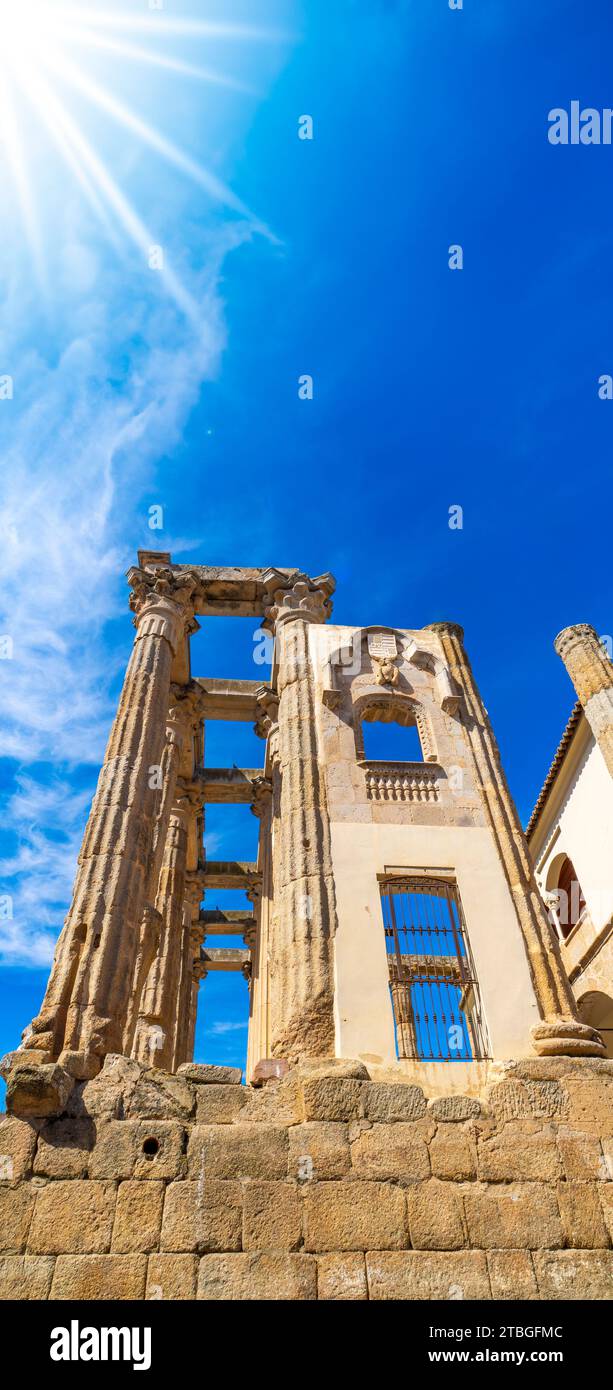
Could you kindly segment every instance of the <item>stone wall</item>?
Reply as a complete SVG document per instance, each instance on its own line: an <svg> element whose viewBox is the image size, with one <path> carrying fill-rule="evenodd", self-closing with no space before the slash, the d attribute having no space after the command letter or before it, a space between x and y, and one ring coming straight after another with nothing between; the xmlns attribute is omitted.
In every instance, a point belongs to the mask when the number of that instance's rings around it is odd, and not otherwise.
<svg viewBox="0 0 613 1390"><path fill-rule="evenodd" d="M74 1086L61 1116L34 1114L46 1101L22 1085L14 1103L22 1112L0 1117L0 1298L5 1299L253 1299L309 1300L468 1299L610 1299L613 1295L613 1061L546 1059L495 1066L483 1100L455 1096L429 1100L409 1082L372 1082L362 1063L341 1062L304 1065L259 1090L237 1084L239 1074L188 1065L175 1076L111 1055L97 1079Z"/></svg>

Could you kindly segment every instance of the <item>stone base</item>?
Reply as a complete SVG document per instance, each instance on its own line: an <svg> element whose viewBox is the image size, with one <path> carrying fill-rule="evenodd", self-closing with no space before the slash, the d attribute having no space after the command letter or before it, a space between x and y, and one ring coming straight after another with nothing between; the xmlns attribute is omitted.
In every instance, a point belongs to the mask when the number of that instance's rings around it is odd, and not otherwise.
<svg viewBox="0 0 613 1390"><path fill-rule="evenodd" d="M565 1057L605 1057L606 1049L600 1034L593 1028L576 1020L560 1018L537 1024L531 1031L534 1049L538 1056Z"/></svg>
<svg viewBox="0 0 613 1390"><path fill-rule="evenodd" d="M362 1062L303 1066L257 1090L186 1069L174 1076L115 1055L94 1079L74 1083L59 1115L0 1116L0 1299L375 1300L484 1299L611 1300L613 1290L613 1061L547 1057L502 1065L481 1096L440 1095L430 1100L409 1081L371 1081Z"/></svg>

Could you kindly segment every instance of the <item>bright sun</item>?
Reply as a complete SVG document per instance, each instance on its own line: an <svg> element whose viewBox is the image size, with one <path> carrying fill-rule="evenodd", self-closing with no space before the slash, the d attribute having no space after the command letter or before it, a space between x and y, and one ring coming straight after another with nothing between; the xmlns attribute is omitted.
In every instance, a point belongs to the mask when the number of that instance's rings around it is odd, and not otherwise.
<svg viewBox="0 0 613 1390"><path fill-rule="evenodd" d="M55 145L93 211L109 232L118 223L145 257L156 240L71 112L70 97L74 92L115 124L137 138L199 186L209 196L249 220L260 232L268 231L220 179L112 92L112 74L117 63L142 65L245 92L246 86L220 71L174 57L167 48L174 35L212 48L215 39L255 39L278 40L287 36L249 26L189 19L173 20L158 12L128 14L125 8L112 10L57 4L52 0L0 0L0 158L12 175L29 244L41 283L44 279L42 247L25 139L22 102L34 110L44 135ZM163 270L166 287L184 312L197 320L198 310L170 267ZM88 71L88 57L94 54L109 60L109 82Z"/></svg>

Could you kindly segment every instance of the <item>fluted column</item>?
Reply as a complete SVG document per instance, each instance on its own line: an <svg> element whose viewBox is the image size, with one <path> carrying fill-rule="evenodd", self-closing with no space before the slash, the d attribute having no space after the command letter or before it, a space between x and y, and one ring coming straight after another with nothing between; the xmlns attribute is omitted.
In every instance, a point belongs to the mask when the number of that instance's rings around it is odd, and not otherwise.
<svg viewBox="0 0 613 1390"><path fill-rule="evenodd" d="M188 575L177 577L169 570L129 571L128 578L134 590L131 600L137 633L80 852L72 904L59 941L43 1006L24 1045L45 1056L58 1057L77 1076L95 1075L106 1052L121 1051L145 897L154 826L155 792L151 784L151 770L160 764L169 699L172 660L192 615L190 603L195 581Z"/></svg>
<svg viewBox="0 0 613 1390"><path fill-rule="evenodd" d="M536 884L525 836L502 769L498 747L464 647L463 629L454 623L432 623L429 628L439 635L450 671L462 693L464 709L458 713L465 725L467 745L472 756L474 777L508 883L527 954L535 994L544 1021L532 1030L534 1049L541 1055L604 1055L604 1046L598 1032L578 1021L574 997L560 958L559 944L552 930Z"/></svg>
<svg viewBox="0 0 613 1390"><path fill-rule="evenodd" d="M559 633L554 642L555 649L565 665L596 741L605 760L609 772L613 777L613 666L594 628L587 624L579 624L565 628Z"/></svg>
<svg viewBox="0 0 613 1390"><path fill-rule="evenodd" d="M336 912L325 788L317 747L315 680L309 653L309 625L326 621L333 583L329 575L317 581L300 577L289 587L275 588L266 621L274 629L278 667L278 740L280 779L280 812L274 852L275 918L271 926L270 959L271 1055L292 1061L302 1056L335 1055L333 952Z"/></svg>
<svg viewBox="0 0 613 1390"><path fill-rule="evenodd" d="M398 1054L400 1058L407 1059L415 1058L417 1054L414 1020L411 997L411 988L409 983L391 979L390 986L392 997L398 1044Z"/></svg>
<svg viewBox="0 0 613 1390"><path fill-rule="evenodd" d="M180 801L175 803L171 811L156 903L161 920L161 938L159 948L148 974L141 1001L132 1054L138 1060L151 1066L168 1070L172 1068L175 1037L175 1016L178 1004L182 949L182 932L185 890L187 839L186 812Z"/></svg>
<svg viewBox="0 0 613 1390"><path fill-rule="evenodd" d="M201 871L194 871L187 874L181 933L181 954L179 984L175 1010L175 1026L172 1070L176 1071L179 1065L192 1060L193 1046L192 1024L194 1003L194 965L199 963L200 950L204 933L197 916L203 892Z"/></svg>

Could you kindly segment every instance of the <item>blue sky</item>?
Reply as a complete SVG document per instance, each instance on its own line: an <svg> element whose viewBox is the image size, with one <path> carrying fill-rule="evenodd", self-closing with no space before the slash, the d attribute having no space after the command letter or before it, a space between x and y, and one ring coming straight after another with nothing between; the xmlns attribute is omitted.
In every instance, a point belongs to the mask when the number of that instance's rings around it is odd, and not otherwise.
<svg viewBox="0 0 613 1390"><path fill-rule="evenodd" d="M611 274L613 147L552 147L547 138L549 110L576 100L599 109L611 103L610 64L613 16L607 0L594 0L588 11L561 0L467 0L457 13L442 0L252 0L172 4L172 15L262 27L265 37L153 36L156 51L230 75L232 87L92 52L86 71L225 185L224 199L179 168L73 86L66 94L71 113L183 286L183 308L165 278L150 269L114 207L101 218L45 131L24 108L22 134L38 205L40 284L13 183L2 180L0 373L14 376L14 399L0 402L3 631L14 637L14 659L0 663L4 805L0 875L14 915L0 922L0 1052L12 1046L40 1003L53 945L68 904L78 848L132 638L124 575L139 546L170 549L175 560L331 569L337 578L335 620L416 627L445 616L461 622L522 817L527 820L574 697L551 642L570 621L591 621L603 635L613 632L608 532L613 404L598 399L598 377L613 370ZM246 988L241 978L209 978L202 989L197 1058L242 1063L246 1037ZM253 677L253 624L210 622L193 642L193 673ZM219 808L208 817L211 855L254 854L257 824L246 808ZM250 730L210 729L210 763L260 761ZM314 400L298 400L298 376L313 374ZM448 270L448 246L464 246L464 270ZM298 140L298 117L313 115L314 140ZM148 528L149 508L163 506L163 530ZM449 507L463 507L463 529L449 529ZM137 0L123 12L144 13Z"/></svg>

